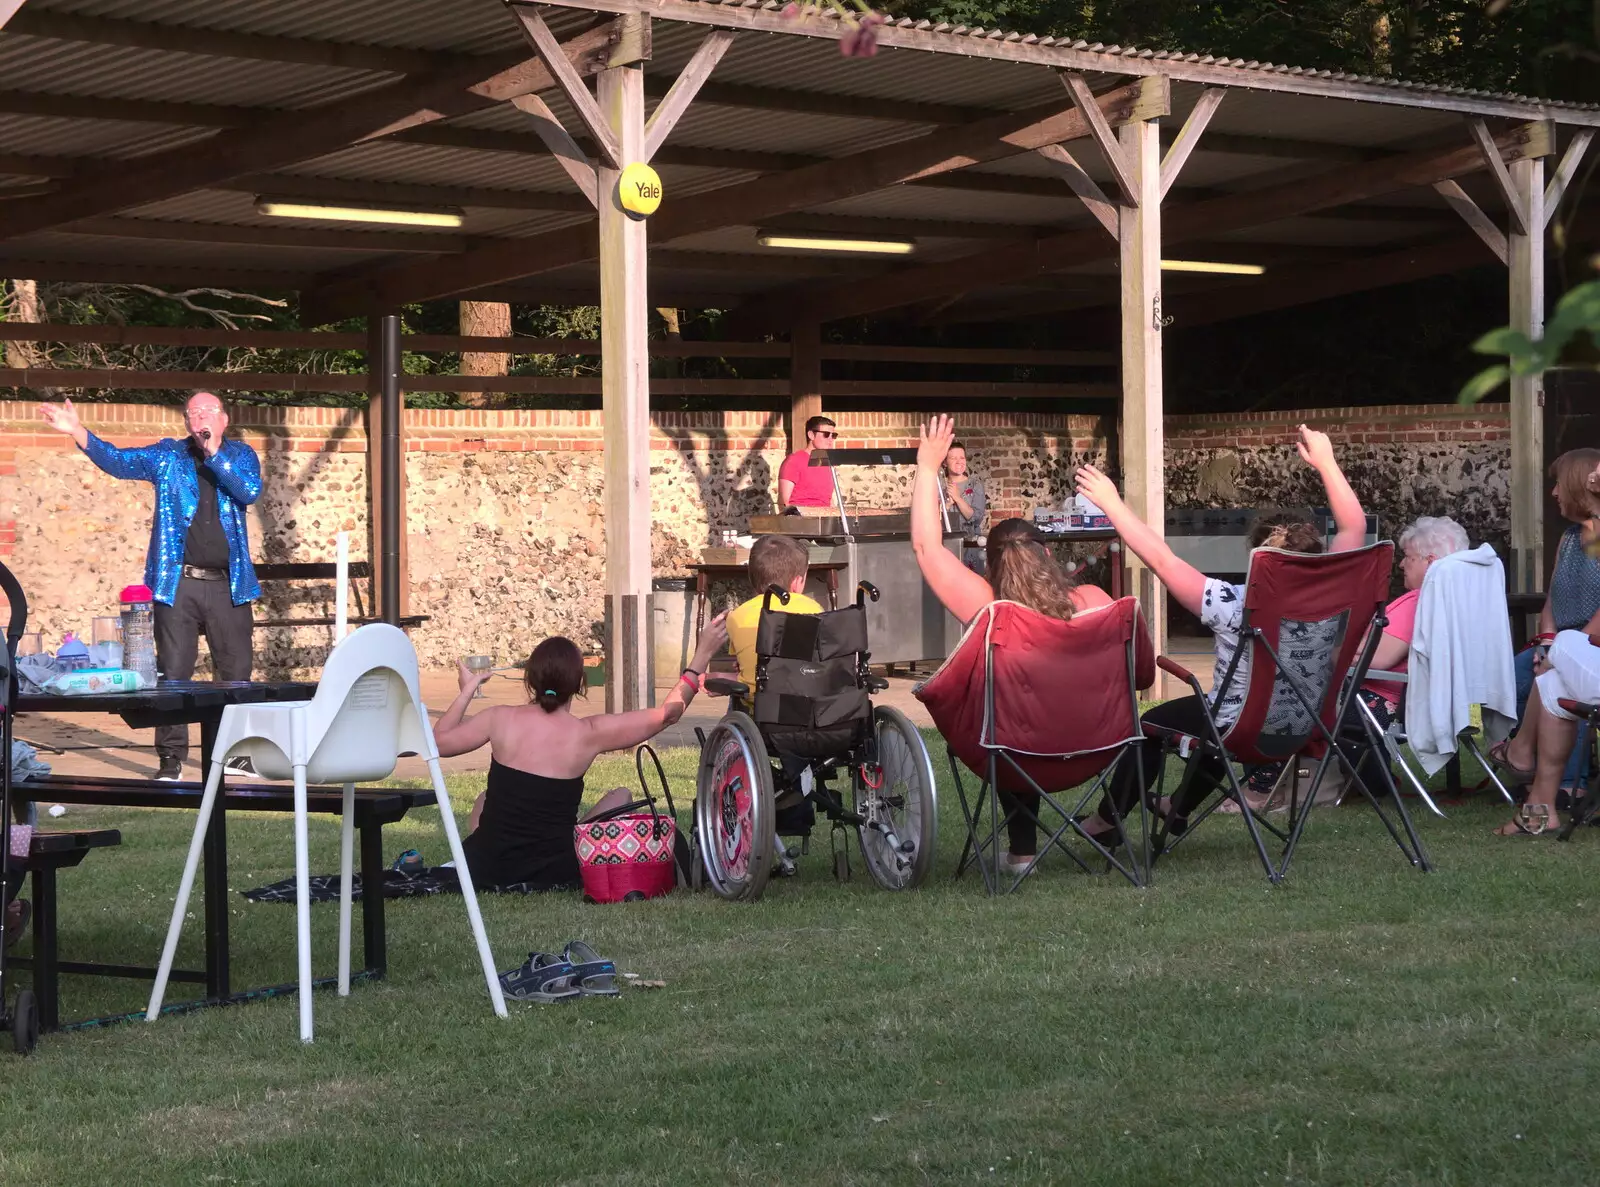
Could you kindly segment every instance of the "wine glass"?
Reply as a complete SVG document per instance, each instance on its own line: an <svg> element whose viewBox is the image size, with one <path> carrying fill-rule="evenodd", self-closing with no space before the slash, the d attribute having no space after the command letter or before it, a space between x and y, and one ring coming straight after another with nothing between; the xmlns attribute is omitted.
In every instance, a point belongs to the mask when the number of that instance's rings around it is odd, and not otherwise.
<svg viewBox="0 0 1600 1187"><path fill-rule="evenodd" d="M479 673L492 671L494 657L481 655L465 656L463 662L470 672ZM484 695L481 684L474 690L473 699L482 699Z"/></svg>

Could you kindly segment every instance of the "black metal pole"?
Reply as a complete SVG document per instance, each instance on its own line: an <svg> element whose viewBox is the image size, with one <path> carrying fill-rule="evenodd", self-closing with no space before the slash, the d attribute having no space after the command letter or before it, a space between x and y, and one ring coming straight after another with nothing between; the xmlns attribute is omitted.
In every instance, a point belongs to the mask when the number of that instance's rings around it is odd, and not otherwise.
<svg viewBox="0 0 1600 1187"><path fill-rule="evenodd" d="M396 313L381 316L379 330L379 356L381 416L380 464L381 486L380 529L380 611L383 621L398 626L400 615L400 501L401 465L400 434L402 410L400 377L401 373L400 318Z"/></svg>

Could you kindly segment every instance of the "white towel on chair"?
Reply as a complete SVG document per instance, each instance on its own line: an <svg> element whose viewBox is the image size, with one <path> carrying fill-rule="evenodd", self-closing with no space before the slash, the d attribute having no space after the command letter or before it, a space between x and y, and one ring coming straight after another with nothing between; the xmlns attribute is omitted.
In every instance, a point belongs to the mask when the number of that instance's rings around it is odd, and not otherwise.
<svg viewBox="0 0 1600 1187"><path fill-rule="evenodd" d="M1409 662L1410 683L1406 704L1406 731L1410 745L1429 776L1442 769L1456 753L1459 734L1471 724L1471 706L1482 705L1484 734L1492 742L1507 735L1516 722L1515 679L1503 565L1489 544L1438 559L1430 566L1420 593Z"/></svg>

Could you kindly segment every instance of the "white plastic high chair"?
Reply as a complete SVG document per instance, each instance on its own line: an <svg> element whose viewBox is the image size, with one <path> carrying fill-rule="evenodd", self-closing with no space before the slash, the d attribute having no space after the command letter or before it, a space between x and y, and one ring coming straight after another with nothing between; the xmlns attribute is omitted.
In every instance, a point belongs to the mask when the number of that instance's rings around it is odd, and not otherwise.
<svg viewBox="0 0 1600 1187"><path fill-rule="evenodd" d="M295 802L294 832L297 900L300 1038L311 1043L313 1026L307 819L307 784L343 784L338 993L349 995L355 784L388 778L401 754L419 753L426 759L495 1013L505 1017L506 1006L443 778L431 724L420 696L417 658L409 638L396 626L370 623L349 634L332 649L312 701L230 705L224 711L197 820L147 1013L147 1020L158 1018L225 762L236 755L248 755L259 774L269 779L293 779ZM365 893L382 893L382 887L366 887Z"/></svg>

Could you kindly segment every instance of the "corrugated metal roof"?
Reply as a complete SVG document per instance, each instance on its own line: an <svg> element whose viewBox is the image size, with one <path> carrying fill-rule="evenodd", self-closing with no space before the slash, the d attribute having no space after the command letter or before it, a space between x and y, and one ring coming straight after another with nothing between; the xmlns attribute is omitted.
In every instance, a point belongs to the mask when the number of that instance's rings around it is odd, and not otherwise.
<svg viewBox="0 0 1600 1187"><path fill-rule="evenodd" d="M486 52L519 44L520 38L501 5L490 0L427 0L395 3L391 0L45 0L30 0L30 5L62 12L183 26L351 43L466 52Z"/></svg>
<svg viewBox="0 0 1600 1187"><path fill-rule="evenodd" d="M783 89L844 102L830 115L709 101L692 105L672 134L670 146L793 157L842 157L933 134L956 112L1007 111L1070 100L1050 67L1072 67L1100 80L1170 64L1175 71L1171 125L1179 125L1205 83L1232 85L1207 135L1268 138L1365 149L1410 147L1464 135L1452 95L1470 107L1471 92L1243 63L898 21L885 30L884 51L870 61L843 58L834 42L785 25L741 35L719 65L712 83L763 90L757 103L780 102ZM394 73L0 33L0 90L104 99L98 119L0 114L0 154L115 160L188 145L201 154L220 121L322 106L390 82ZM186 28L428 51L484 54L523 46L522 35L496 0L30 0L27 11L79 15ZM574 184L536 144L528 118L506 104L447 121L457 127L521 135L496 151L386 139L363 143L277 170L276 188L292 193L296 177L426 187L464 195L465 237L522 238L587 221L583 211L515 208L523 195L574 196ZM1094 225L1044 160L1024 154L970 168L968 174L1040 179L1047 189L1038 195L904 184L813 206L822 215L1011 225L1028 234ZM333 246L258 245L102 237L49 231L0 245L0 258L221 268L229 271L328 272L392 257L358 238ZM1421 223L1355 216L1288 219L1227 237L1238 242L1359 248L1417 241L1442 210L1429 190L1394 198L1424 207ZM673 76L707 34L706 22L776 21L779 0L652 0L659 4L650 74L658 82ZM1174 196L1181 203L1184 189L1245 190L1338 165L1271 152L1209 151L1203 138ZM255 215L248 191L210 187L159 201L120 216L284 231L286 223ZM652 279L681 291L758 292L795 283L792 267L711 276L680 261ZM659 164L670 201L681 201L756 177L719 159L712 165ZM748 225L690 237L667 248L738 252L766 260ZM191 126L118 118L118 101L196 105ZM1537 103L1511 96L1475 96L1514 105L1501 114L1592 116L1597 106ZM980 252L985 240L920 235L923 260ZM1339 83L1375 103L1252 87L1256 81L1288 86ZM592 265L529 281L529 290L593 285ZM593 14L580 8L545 9L558 35L587 23ZM1094 148L1081 145L1080 160L1107 187L1110 175ZM573 132L582 130L563 97L546 91L551 106ZM1470 183L1487 210L1499 206L1492 187ZM905 117L908 104L933 113L917 123ZM1410 95L1436 104L1432 109L1399 105ZM920 48L894 47L896 37L918 41ZM318 232L339 224L291 223Z"/></svg>

